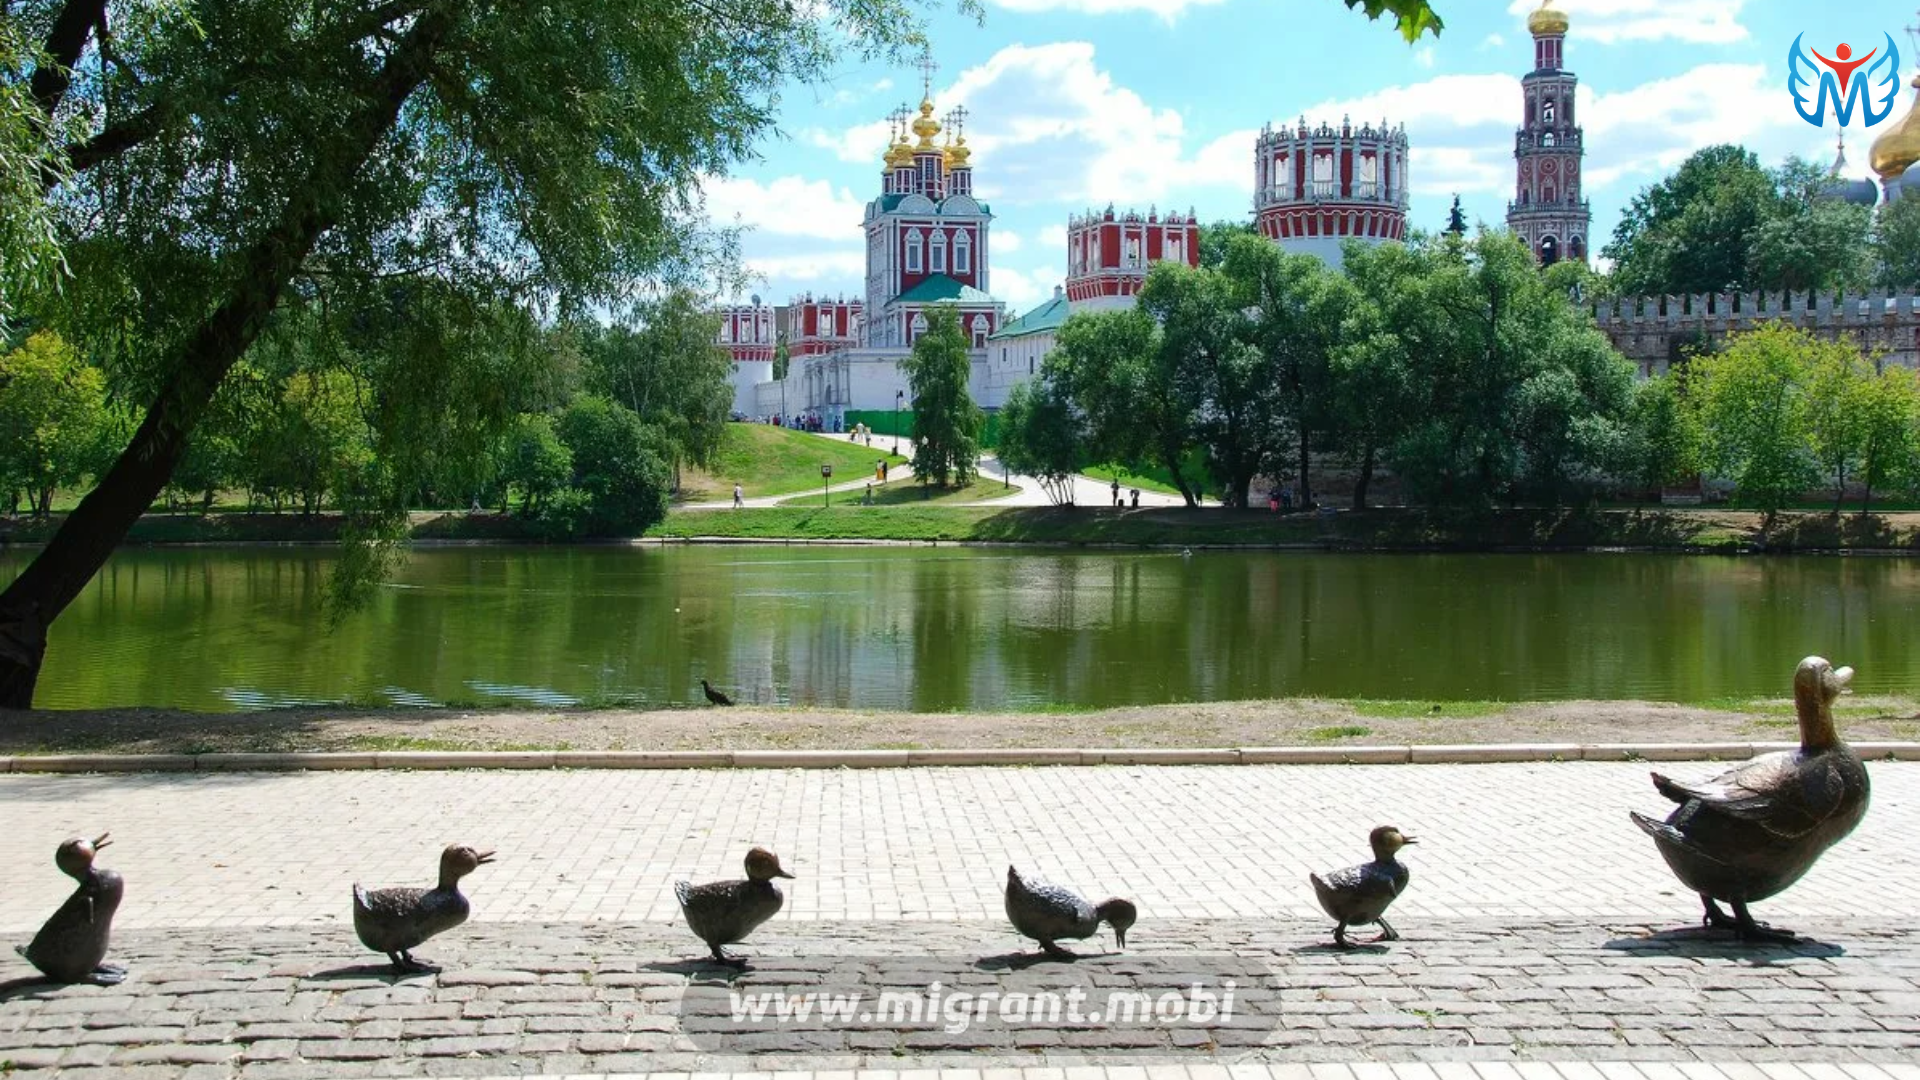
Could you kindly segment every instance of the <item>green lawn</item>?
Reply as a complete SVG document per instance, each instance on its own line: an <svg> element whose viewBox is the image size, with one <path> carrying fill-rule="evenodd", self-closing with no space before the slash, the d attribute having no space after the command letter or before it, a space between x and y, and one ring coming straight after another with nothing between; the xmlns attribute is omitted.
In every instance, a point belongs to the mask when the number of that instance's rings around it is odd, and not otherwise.
<svg viewBox="0 0 1920 1080"><path fill-rule="evenodd" d="M720 452L711 469L685 471L680 501L693 502L729 499L736 481L748 498L818 490L821 486L820 465L832 464L835 483L872 475L876 463L884 457L894 466L906 459L886 452L891 446L890 438L883 443L877 435L873 447L857 446L846 440L804 434L766 424L734 423L728 424Z"/></svg>
<svg viewBox="0 0 1920 1080"><path fill-rule="evenodd" d="M1172 483L1171 474L1163 468L1153 467L1141 472L1135 472L1118 465L1109 464L1088 467L1082 471L1083 475L1105 482L1117 479L1124 488L1132 488L1172 495L1180 495L1179 489ZM1218 500L1219 494L1205 472L1203 456L1196 453L1188 455L1188 459L1182 463L1183 474L1188 483L1204 497Z"/></svg>
<svg viewBox="0 0 1920 1080"><path fill-rule="evenodd" d="M961 488L946 488L921 484L917 479L909 478L874 487L873 506L899 506L904 507L981 502L1007 497L1019 490L988 480L977 480ZM832 494L832 505L854 507L863 505L864 491L843 491ZM778 505L782 507L822 507L822 496L816 493L784 499Z"/></svg>

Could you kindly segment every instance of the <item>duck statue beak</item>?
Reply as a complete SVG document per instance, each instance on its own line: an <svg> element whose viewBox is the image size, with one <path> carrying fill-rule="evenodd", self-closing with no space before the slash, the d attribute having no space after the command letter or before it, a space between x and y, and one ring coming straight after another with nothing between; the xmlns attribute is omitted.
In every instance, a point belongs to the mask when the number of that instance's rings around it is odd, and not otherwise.
<svg viewBox="0 0 1920 1080"><path fill-rule="evenodd" d="M1126 931L1116 927L1114 931L1117 949L1124 949L1126 941Z"/></svg>
<svg viewBox="0 0 1920 1080"><path fill-rule="evenodd" d="M96 852L112 843L109 833L103 833L92 842L92 846Z"/></svg>
<svg viewBox="0 0 1920 1080"><path fill-rule="evenodd" d="M1849 666L1838 668L1833 673L1834 680L1842 693L1852 693L1850 684L1855 671Z"/></svg>
<svg viewBox="0 0 1920 1080"><path fill-rule="evenodd" d="M495 860L495 851L490 850L477 854L476 859L477 863L481 865L487 864Z"/></svg>
<svg viewBox="0 0 1920 1080"><path fill-rule="evenodd" d="M1405 845L1414 845L1419 843L1417 838L1410 836L1406 836L1403 834L1402 839Z"/></svg>
<svg viewBox="0 0 1920 1080"><path fill-rule="evenodd" d="M784 868L774 870L774 876L787 879L794 879L796 876L784 870Z"/></svg>

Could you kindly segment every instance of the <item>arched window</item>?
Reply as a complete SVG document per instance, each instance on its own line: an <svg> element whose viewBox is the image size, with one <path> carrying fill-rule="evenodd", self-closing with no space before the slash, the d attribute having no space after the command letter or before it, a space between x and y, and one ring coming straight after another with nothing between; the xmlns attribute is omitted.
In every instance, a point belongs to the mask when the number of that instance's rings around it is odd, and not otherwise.
<svg viewBox="0 0 1920 1080"><path fill-rule="evenodd" d="M1546 132L1541 137L1541 145L1547 147L1553 147L1556 143L1555 134L1551 132Z"/></svg>
<svg viewBox="0 0 1920 1080"><path fill-rule="evenodd" d="M1556 122L1556 105L1554 100L1550 98L1543 103L1542 112L1542 122L1546 124L1551 125Z"/></svg>
<svg viewBox="0 0 1920 1080"><path fill-rule="evenodd" d="M908 233L906 248L906 272L916 274L922 272L922 258L923 242L922 235L917 229Z"/></svg>
<svg viewBox="0 0 1920 1080"><path fill-rule="evenodd" d="M1126 240L1125 259L1125 266L1131 268L1141 266L1141 258L1140 241L1136 236Z"/></svg>
<svg viewBox="0 0 1920 1080"><path fill-rule="evenodd" d="M1543 203L1552 204L1555 200L1555 188L1550 184L1543 187Z"/></svg>
<svg viewBox="0 0 1920 1080"><path fill-rule="evenodd" d="M1377 156L1372 154L1361 155L1360 164L1359 189L1356 193L1357 197L1370 198L1377 198L1377 193L1379 169Z"/></svg>
<svg viewBox="0 0 1920 1080"><path fill-rule="evenodd" d="M1029 376L1033 375L1035 372L1035 360L1034 356L1030 354L1029 357Z"/></svg>
<svg viewBox="0 0 1920 1080"><path fill-rule="evenodd" d="M731 343L733 340L733 321L731 317L723 318L720 341L723 343Z"/></svg>
<svg viewBox="0 0 1920 1080"><path fill-rule="evenodd" d="M956 232L953 244L953 268L956 273L969 273L971 269L971 244L968 232Z"/></svg>
<svg viewBox="0 0 1920 1080"><path fill-rule="evenodd" d="M1164 237L1163 248L1164 257L1167 261L1178 262L1184 262L1184 237L1176 233L1170 233Z"/></svg>
<svg viewBox="0 0 1920 1080"><path fill-rule="evenodd" d="M910 324L910 334L909 343L923 335L927 329L927 322L923 312L915 311Z"/></svg>
<svg viewBox="0 0 1920 1080"><path fill-rule="evenodd" d="M1578 236L1570 238L1568 249L1570 257L1576 259L1585 261L1585 250L1583 238Z"/></svg>
<svg viewBox="0 0 1920 1080"><path fill-rule="evenodd" d="M932 235L930 247L930 261L929 270L933 273L945 273L947 264L947 242L944 230L935 230Z"/></svg>
<svg viewBox="0 0 1920 1080"><path fill-rule="evenodd" d="M1559 247L1557 239L1551 236L1547 236L1542 239L1540 246L1540 261L1543 266L1550 266L1559 260Z"/></svg>
<svg viewBox="0 0 1920 1080"><path fill-rule="evenodd" d="M1313 170L1312 193L1318 196L1330 196L1335 194L1334 169L1334 155L1328 151L1313 155Z"/></svg>
<svg viewBox="0 0 1920 1080"><path fill-rule="evenodd" d="M971 322L973 348L983 348L988 331L988 324L985 316L976 314Z"/></svg>

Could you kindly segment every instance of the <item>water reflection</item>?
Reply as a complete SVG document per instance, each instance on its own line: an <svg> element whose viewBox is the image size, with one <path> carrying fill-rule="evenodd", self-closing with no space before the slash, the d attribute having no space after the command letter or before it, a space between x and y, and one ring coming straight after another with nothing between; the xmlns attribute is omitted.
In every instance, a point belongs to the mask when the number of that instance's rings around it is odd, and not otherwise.
<svg viewBox="0 0 1920 1080"><path fill-rule="evenodd" d="M1907 649L1920 564L1898 559L1617 556L1363 556L1284 554L1124 554L880 548L462 548L419 551L370 607L329 630L320 609L331 553L308 549L131 550L116 557L56 626L39 700L52 707L152 704L219 710L347 700L413 705L474 701L552 705L619 699L658 703L697 703L702 676L744 701L934 710L1097 705L1301 695L1434 698L1703 698L1781 693L1799 657L1818 651L1860 668L1862 690L1911 692L1920 687L1920 664ZM20 556L0 556L0 579L18 572Z"/></svg>

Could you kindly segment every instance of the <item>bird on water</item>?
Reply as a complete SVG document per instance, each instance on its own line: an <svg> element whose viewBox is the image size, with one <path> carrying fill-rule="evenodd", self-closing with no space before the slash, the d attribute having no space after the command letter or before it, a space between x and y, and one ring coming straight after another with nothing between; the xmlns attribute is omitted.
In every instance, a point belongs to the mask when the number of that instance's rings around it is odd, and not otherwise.
<svg viewBox="0 0 1920 1080"><path fill-rule="evenodd" d="M785 898L772 879L795 877L783 869L777 856L764 848L754 847L744 857L746 878L698 885L683 881L675 882L674 889L689 929L709 947L715 962L736 967L746 967L747 958L728 954L723 946L743 942L749 934L780 911Z"/></svg>
<svg viewBox="0 0 1920 1080"><path fill-rule="evenodd" d="M710 704L721 706L730 706L734 704L731 698L726 694L714 688L704 677L700 682L705 696Z"/></svg>
<svg viewBox="0 0 1920 1080"><path fill-rule="evenodd" d="M434 936L463 924L470 915L469 900L459 891L459 880L495 858L493 851L479 852L469 846L456 844L445 848L440 859L438 883L435 888L398 887L367 890L356 883L353 887L353 922L358 937L367 948L387 955L397 974L434 970L413 957L410 951Z"/></svg>
<svg viewBox="0 0 1920 1080"><path fill-rule="evenodd" d="M1131 901L1117 897L1108 899L1096 906L1074 891L1039 879L1023 877L1016 868L1009 866L1004 907L1010 922L1019 933L1038 942L1047 955L1070 960L1076 955L1056 944L1061 940L1076 940L1092 937L1103 922L1113 928L1117 948L1124 949L1127 932L1137 920L1137 908Z"/></svg>
<svg viewBox="0 0 1920 1080"><path fill-rule="evenodd" d="M1342 949L1355 947L1345 934L1349 926L1376 923L1382 928L1374 942L1398 940L1399 934L1384 917L1385 910L1406 890L1410 881L1410 870L1396 858L1404 846L1418 842L1393 826L1380 826L1370 831L1369 841L1374 857L1372 861L1321 875L1310 873L1310 879L1321 907L1338 922L1334 930L1334 942Z"/></svg>
<svg viewBox="0 0 1920 1080"><path fill-rule="evenodd" d="M55 866L80 884L27 945L15 950L53 982L110 985L122 982L128 974L124 966L104 964L109 947L111 924L124 893L124 881L117 872L95 866L97 853L112 842L105 832L91 841L77 836L62 842L55 851Z"/></svg>
<svg viewBox="0 0 1920 1080"><path fill-rule="evenodd" d="M1837 735L1831 707L1852 681L1852 668L1836 668L1816 655L1801 661L1794 677L1794 695L1801 740L1799 749L1764 754L1704 782L1685 785L1654 771L1651 778L1658 792L1679 805L1663 822L1633 811L1630 818L1651 837L1678 879L1702 898L1705 926L1734 930L1744 940L1794 941L1794 933L1755 922L1747 906L1780 893L1803 876L1826 850L1849 834L1865 816L1870 800L1869 777L1859 755ZM1728 902L1734 912L1729 916L1716 901Z"/></svg>

